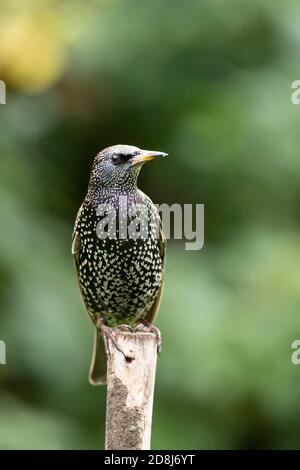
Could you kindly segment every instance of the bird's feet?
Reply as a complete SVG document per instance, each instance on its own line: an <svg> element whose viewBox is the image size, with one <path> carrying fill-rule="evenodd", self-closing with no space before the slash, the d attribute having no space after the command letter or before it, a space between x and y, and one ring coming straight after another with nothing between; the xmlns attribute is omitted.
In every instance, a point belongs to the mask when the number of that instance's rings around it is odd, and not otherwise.
<svg viewBox="0 0 300 470"><path fill-rule="evenodd" d="M160 330L148 321L144 319L140 320L139 324L137 326L134 331L139 331L151 333L154 333L156 337L157 343L157 354L159 355L161 354L162 344L161 334Z"/></svg>
<svg viewBox="0 0 300 470"><path fill-rule="evenodd" d="M112 341L116 349L121 352L126 360L130 359L118 345L114 337L118 331L128 331L132 333L139 332L154 333L156 337L157 343L157 354L160 355L161 351L161 345L162 343L160 330L156 327L146 320L141 320L137 326L133 328L126 324L122 324L116 327L111 327L107 326L103 318L98 318L96 323L96 327L100 330L103 337L104 344L107 357L110 356L109 343L109 339Z"/></svg>
<svg viewBox="0 0 300 470"><path fill-rule="evenodd" d="M116 327L119 331L123 331L124 332L128 331L132 333L134 333L134 329L128 325L126 324L122 324L120 325L117 327Z"/></svg>
<svg viewBox="0 0 300 470"><path fill-rule="evenodd" d="M117 350L122 353L126 361L130 361L132 358L127 356L124 352L118 345L114 337L114 335L116 335L118 331L128 331L132 333L135 331L128 325L124 324L122 324L116 327L111 327L107 326L104 319L102 318L98 318L96 322L96 327L100 330L103 337L104 344L106 356L110 356L109 342L109 338L111 340Z"/></svg>

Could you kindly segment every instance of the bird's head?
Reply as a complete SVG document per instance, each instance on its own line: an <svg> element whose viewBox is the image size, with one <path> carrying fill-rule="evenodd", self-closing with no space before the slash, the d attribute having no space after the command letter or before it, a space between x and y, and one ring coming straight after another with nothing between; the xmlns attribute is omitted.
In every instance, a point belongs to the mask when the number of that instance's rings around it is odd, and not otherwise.
<svg viewBox="0 0 300 470"><path fill-rule="evenodd" d="M140 170L144 163L159 157L166 157L167 153L152 151L142 150L136 147L127 145L116 145L104 149L95 158L92 169L91 176L90 185L99 187L125 189L124 190L135 187Z"/></svg>

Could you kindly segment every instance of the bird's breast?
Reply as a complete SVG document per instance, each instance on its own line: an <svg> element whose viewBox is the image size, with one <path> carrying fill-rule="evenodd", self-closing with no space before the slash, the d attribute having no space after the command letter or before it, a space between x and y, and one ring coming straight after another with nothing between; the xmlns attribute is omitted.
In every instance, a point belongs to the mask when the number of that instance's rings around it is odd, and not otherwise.
<svg viewBox="0 0 300 470"><path fill-rule="evenodd" d="M80 236L81 246L79 257L79 280L87 307L92 313L98 312L109 320L111 316L119 318L138 317L149 309L155 298L162 282L162 263L158 235L158 215L154 205L137 197L119 201L111 197L108 204L106 198L99 204L88 205L84 206L78 219L76 229Z"/></svg>

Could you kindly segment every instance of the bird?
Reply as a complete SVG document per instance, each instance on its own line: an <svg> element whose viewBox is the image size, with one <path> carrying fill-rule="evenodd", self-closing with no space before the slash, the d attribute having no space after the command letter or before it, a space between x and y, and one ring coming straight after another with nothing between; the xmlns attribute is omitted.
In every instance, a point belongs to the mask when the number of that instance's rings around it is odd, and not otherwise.
<svg viewBox="0 0 300 470"><path fill-rule="evenodd" d="M144 328L156 333L160 350L160 334L158 329L152 325L158 311L162 295L165 266L166 242L158 210L150 198L138 188L137 181L141 168L146 162L159 158L167 157L168 153L144 150L130 145L115 145L106 148L97 154L92 165L87 194L76 216L72 240L72 252L81 296L87 311L95 327L93 352L89 373L89 382L93 385L106 384L108 347L107 339L114 328L127 328L134 332Z"/></svg>

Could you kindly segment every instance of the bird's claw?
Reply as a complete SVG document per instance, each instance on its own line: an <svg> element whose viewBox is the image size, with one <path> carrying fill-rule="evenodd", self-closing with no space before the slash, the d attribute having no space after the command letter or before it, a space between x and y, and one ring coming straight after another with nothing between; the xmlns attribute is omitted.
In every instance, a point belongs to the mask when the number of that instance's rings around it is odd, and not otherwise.
<svg viewBox="0 0 300 470"><path fill-rule="evenodd" d="M126 324L122 324L116 327L110 327L106 325L104 319L98 318L96 323L96 327L99 328L102 334L104 342L105 350L107 357L110 356L109 343L108 339L111 339L116 349L121 352L126 360L129 358L126 355L122 350L117 344L113 336L119 331L128 331L132 333L138 332L142 332L151 333L155 334L157 342L157 354L160 355L161 353L162 344L161 333L159 329L152 324L146 320L141 320L137 326L133 328Z"/></svg>
<svg viewBox="0 0 300 470"><path fill-rule="evenodd" d="M125 324L120 325L116 327L110 327L105 324L105 320L101 318L98 318L96 323L96 327L100 330L103 337L104 344L106 356L108 357L110 356L109 341L108 342L109 338L113 343L116 349L123 354L123 355L126 360L130 359L118 345L114 338L114 335L119 331L128 331L133 332L133 329L129 326Z"/></svg>
<svg viewBox="0 0 300 470"><path fill-rule="evenodd" d="M146 320L141 320L135 329L136 332L139 331L151 333L154 333L156 337L157 343L157 354L159 355L161 354L162 344L161 334L160 330L148 321Z"/></svg>
<svg viewBox="0 0 300 470"><path fill-rule="evenodd" d="M120 325L114 329L117 329L119 331L124 331L124 332L128 331L132 333L134 332L134 329L128 325L126 324L122 324Z"/></svg>

